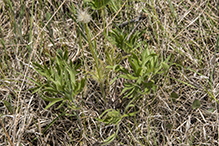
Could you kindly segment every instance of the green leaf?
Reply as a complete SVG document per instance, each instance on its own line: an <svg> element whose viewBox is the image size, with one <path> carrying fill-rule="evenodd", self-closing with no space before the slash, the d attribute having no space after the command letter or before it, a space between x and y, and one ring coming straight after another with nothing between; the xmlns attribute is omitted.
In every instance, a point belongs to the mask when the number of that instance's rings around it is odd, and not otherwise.
<svg viewBox="0 0 219 146"><path fill-rule="evenodd" d="M62 58L63 58L63 51L60 49L58 49L57 52L57 57Z"/></svg>
<svg viewBox="0 0 219 146"><path fill-rule="evenodd" d="M108 69L109 68L110 69L114 69L112 70L118 72L121 71L124 73L128 73L128 70L127 70L123 67L122 66L117 64L118 65L110 66L105 67Z"/></svg>
<svg viewBox="0 0 219 146"><path fill-rule="evenodd" d="M64 53L63 59L66 61L68 61L68 55L69 57L68 53L68 49L66 49Z"/></svg>
<svg viewBox="0 0 219 146"><path fill-rule="evenodd" d="M138 112L134 112L127 114L130 116L134 116L140 112L141 111L136 111Z"/></svg>
<svg viewBox="0 0 219 146"><path fill-rule="evenodd" d="M192 105L192 108L195 109L200 108L201 104L199 100L197 99L195 99Z"/></svg>
<svg viewBox="0 0 219 146"><path fill-rule="evenodd" d="M45 133L48 128L49 130L49 126L50 128L54 122L55 123L56 120L59 120L57 119L64 115L66 111L62 112L62 113L57 116L59 117L57 117L48 125L47 126L43 131L42 133L44 134Z"/></svg>
<svg viewBox="0 0 219 146"><path fill-rule="evenodd" d="M140 75L136 83L139 85L145 82L144 78L141 76Z"/></svg>
<svg viewBox="0 0 219 146"><path fill-rule="evenodd" d="M74 86L75 84L75 74L76 74L75 70L69 67L67 67L68 72L70 75L70 80L73 84Z"/></svg>
<svg viewBox="0 0 219 146"><path fill-rule="evenodd" d="M169 66L166 62L162 62L161 64L163 69L165 70L163 71L168 71L169 70Z"/></svg>
<svg viewBox="0 0 219 146"><path fill-rule="evenodd" d="M121 74L120 73L119 78L122 78L130 80L137 80L139 78L137 77L132 76L134 75L128 74Z"/></svg>
<svg viewBox="0 0 219 146"><path fill-rule="evenodd" d="M101 122L104 122L106 124L118 124L118 123L122 118L122 117L119 111L117 111L113 109L109 109L105 111L101 114L101 116L98 116L100 117L95 119ZM103 116L104 114L105 116ZM105 114L106 112L106 115ZM101 118L102 117L102 120Z"/></svg>
<svg viewBox="0 0 219 146"><path fill-rule="evenodd" d="M56 108L54 109L57 110L63 106L67 100L63 100L61 104Z"/></svg>
<svg viewBox="0 0 219 146"><path fill-rule="evenodd" d="M3 102L7 109L12 115L13 113L13 105L12 107L11 103L7 102L9 101L3 100Z"/></svg>
<svg viewBox="0 0 219 146"><path fill-rule="evenodd" d="M139 67L136 72L135 76L143 76L144 72L144 69L141 67Z"/></svg>
<svg viewBox="0 0 219 146"><path fill-rule="evenodd" d="M57 94L58 90L55 90L57 89L49 86L47 87L45 87L41 89L42 91L51 92L56 92Z"/></svg>
<svg viewBox="0 0 219 146"><path fill-rule="evenodd" d="M116 132L107 138L102 144L102 145L106 145L111 143L116 137L119 131L119 125L118 123Z"/></svg>
<svg viewBox="0 0 219 146"><path fill-rule="evenodd" d="M214 112L214 108L212 108L208 109L209 112L213 113Z"/></svg>
<svg viewBox="0 0 219 146"><path fill-rule="evenodd" d="M131 58L128 59L130 64L131 64L133 71L134 69L134 71L136 75L137 70L139 67L139 66L136 62L136 60L130 59Z"/></svg>
<svg viewBox="0 0 219 146"><path fill-rule="evenodd" d="M129 57L128 60L132 67L136 75L138 69L140 68L140 61L136 54L132 53L132 57Z"/></svg>
<svg viewBox="0 0 219 146"><path fill-rule="evenodd" d="M111 86L118 78L119 77L114 77L110 83Z"/></svg>
<svg viewBox="0 0 219 146"><path fill-rule="evenodd" d="M125 86L121 93L119 94L121 95L128 90L130 90L136 87L131 84L127 83L123 86Z"/></svg>
<svg viewBox="0 0 219 146"><path fill-rule="evenodd" d="M175 102L178 97L179 97L177 93L176 92L172 92L170 96L173 101Z"/></svg>
<svg viewBox="0 0 219 146"><path fill-rule="evenodd" d="M147 63L152 59L158 55L155 54L151 54L149 55L144 58L141 58L143 59L142 66L142 67L147 65L145 64ZM150 67L155 67L153 62L152 61Z"/></svg>
<svg viewBox="0 0 219 146"><path fill-rule="evenodd" d="M133 52L132 55L132 57L129 57L135 60L136 64L139 64L137 65L141 64L141 62L138 56Z"/></svg>
<svg viewBox="0 0 219 146"><path fill-rule="evenodd" d="M135 86L133 89L128 91L128 93L122 98L125 98L129 96L131 97L128 98L132 98L134 96L133 92L134 94L136 89L135 88ZM131 94L132 94L133 95L131 95Z"/></svg>
<svg viewBox="0 0 219 146"><path fill-rule="evenodd" d="M54 98L52 102L51 103L47 105L45 109L47 109L56 103L63 100L63 98Z"/></svg>
<svg viewBox="0 0 219 146"><path fill-rule="evenodd" d="M84 79L80 79L82 80L78 81L78 87L75 89L79 92L81 92L85 85L85 81L87 80Z"/></svg>
<svg viewBox="0 0 219 146"><path fill-rule="evenodd" d="M71 105L71 107L68 103L68 107L73 110L76 111L76 110L80 110L81 107L80 106L78 107L74 104Z"/></svg>
<svg viewBox="0 0 219 146"><path fill-rule="evenodd" d="M109 111L114 110L112 109L108 109L106 110L99 116L100 117L95 119L98 120L99 122L99 120L103 115Z"/></svg>
<svg viewBox="0 0 219 146"><path fill-rule="evenodd" d="M93 0L92 4L95 9L98 10L106 6L111 0Z"/></svg>
<svg viewBox="0 0 219 146"><path fill-rule="evenodd" d="M30 91L32 91L32 95L33 94L37 92L40 92L42 88L42 86L36 86L36 87L28 89Z"/></svg>

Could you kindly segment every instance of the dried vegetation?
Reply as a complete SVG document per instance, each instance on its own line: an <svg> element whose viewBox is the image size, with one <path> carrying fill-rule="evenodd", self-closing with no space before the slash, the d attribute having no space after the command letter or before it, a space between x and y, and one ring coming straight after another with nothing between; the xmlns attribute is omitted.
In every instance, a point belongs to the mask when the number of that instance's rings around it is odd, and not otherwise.
<svg viewBox="0 0 219 146"><path fill-rule="evenodd" d="M162 0L158 1L154 0L118 0L100 10L92 9L91 5L81 0L53 0L49 1L41 0L28 0L22 1L0 0L0 60L0 110L1 116L0 123L0 145L95 145L101 145L111 135L117 131L117 135L109 145L215 145L219 145L219 108L218 103L219 80L218 57L219 41L218 37L219 31L219 19L218 2L214 0ZM119 78L111 84L109 83L119 74L107 66L119 65L123 66L131 72L132 68L127 58L131 56L130 50L122 49L113 38L112 32L118 24L138 17L143 11L147 16L136 29L138 35L134 41L134 52L141 52L140 48L147 44L147 48L157 54L159 61L164 61L171 55L168 65L168 73L153 76L153 80L156 85L156 92L151 92L135 99L127 112L125 109L130 101L129 97L123 98L126 94L120 94L124 88L124 84L129 79ZM77 75L76 79L86 78L86 84L80 94L76 95L74 102L79 108L69 108L73 103L65 104L58 110L59 102L45 109L50 102L43 100L38 92L33 93L31 89L37 85L31 81L39 79L43 84L47 79L36 72L33 67L33 63L45 64L49 66L51 58L56 58L56 54L59 49L68 51L69 61L75 65L81 63L80 71ZM139 112L133 116L128 116L119 121L119 131L116 124L105 124L97 119L106 109L114 109L123 115L125 113ZM90 46L84 24L76 21L78 9L89 7L88 11L93 19L87 25L90 35L91 44L95 48L94 52ZM118 29L125 34L130 34L137 22ZM196 99L202 104L196 108L192 106ZM61 95L57 94L51 97L56 98ZM98 54L95 61L95 53Z"/></svg>

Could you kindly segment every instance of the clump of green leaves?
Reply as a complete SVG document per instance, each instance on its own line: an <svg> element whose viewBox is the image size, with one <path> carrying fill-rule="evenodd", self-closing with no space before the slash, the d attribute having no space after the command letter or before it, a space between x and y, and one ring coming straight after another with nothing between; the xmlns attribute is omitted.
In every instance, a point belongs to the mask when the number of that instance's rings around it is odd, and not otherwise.
<svg viewBox="0 0 219 146"><path fill-rule="evenodd" d="M92 0L90 3L93 9L99 10L100 9L106 7L106 5L112 0Z"/></svg>
<svg viewBox="0 0 219 146"><path fill-rule="evenodd" d="M96 120L97 120L104 123L104 124L109 125L116 125L117 129L115 133L108 137L102 144L102 145L106 145L112 142L116 137L119 131L121 121L126 117L133 116L134 116L139 112L127 113L129 114L124 113L122 116L119 110L117 110L117 111L113 109L108 109L102 113L99 117L100 118L96 118ZM130 107L133 105L129 106Z"/></svg>
<svg viewBox="0 0 219 146"><path fill-rule="evenodd" d="M122 30L118 28L115 29L108 33L111 37L111 38L117 47L123 50L127 53L129 53L136 48L140 46L141 43L137 43L137 42L139 38L139 36L141 36L142 35L144 31L141 32L137 31L133 34L132 34L128 40L127 39L129 34L125 32L122 32Z"/></svg>
<svg viewBox="0 0 219 146"><path fill-rule="evenodd" d="M123 115L120 112L113 109L109 109L102 113L100 117L95 119L99 121L104 123L108 125L112 124L117 126L117 128L116 132L107 138L103 143L103 145L109 144L111 142L115 139L117 134L119 130L120 124L123 118L128 117L134 116L140 111L129 113L128 109L136 107L135 106L134 101L139 97L144 94L148 94L152 91L156 92L156 87L155 76L161 74L168 72L169 66L167 63L169 60L171 56L168 57L165 61L159 62L157 55L152 51L150 51L146 46L146 49L142 50L141 51L136 53L132 52L130 57L129 55L128 60L130 64L130 68L129 69L117 64L117 65L112 66L108 66L107 68L111 68L116 71L120 73L117 77L113 79L111 83L113 83L116 79L121 78L126 79L125 84L124 82L124 87L120 95L124 94L123 98L127 98L131 99L127 106L125 108Z"/></svg>
<svg viewBox="0 0 219 146"><path fill-rule="evenodd" d="M57 108L59 108L67 101L74 104L73 105L73 109L76 109L78 106L75 101L75 97L82 91L85 85L85 78L79 79L77 79L78 75L78 71L77 70L79 69L80 65L75 66L72 62L68 63L68 53L67 49L63 54L63 50L58 50L57 55L54 60L51 56L50 59L50 63L49 65L45 64L34 63L34 67L40 76L44 77L45 81L46 82L43 82L37 79L37 81L33 81L36 85L36 87L32 89L34 94L34 92L38 92L45 101L50 101L50 104L47 105L46 109L50 107L56 103L62 101L62 104Z"/></svg>
<svg viewBox="0 0 219 146"><path fill-rule="evenodd" d="M130 64L132 66L128 69L120 65L110 66L109 67L114 69L115 71L120 72L120 75L113 80L112 82L116 80L118 78L122 78L127 80L124 84L124 88L121 93L121 95L125 93L124 98L126 97L131 98L135 97L138 94L147 94L151 92L156 90L155 77L160 74L167 72L169 68L169 65L167 64L168 60L169 62L170 56L164 61L160 63L157 56L154 52L155 51L151 51L147 48L143 50L141 50L141 52L136 53L132 52L130 58L129 56L128 60Z"/></svg>

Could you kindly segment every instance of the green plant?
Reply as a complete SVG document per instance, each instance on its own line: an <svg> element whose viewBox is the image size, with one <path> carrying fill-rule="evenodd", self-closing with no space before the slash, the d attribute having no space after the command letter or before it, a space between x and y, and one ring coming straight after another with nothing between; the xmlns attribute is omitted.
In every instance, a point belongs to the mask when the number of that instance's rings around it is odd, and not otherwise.
<svg viewBox="0 0 219 146"><path fill-rule="evenodd" d="M61 102L57 108L55 109L60 109L61 113L61 114L50 123L42 133L44 134L45 131L56 121L63 115L68 116L72 116L76 117L80 125L82 125L81 120L78 114L78 110L79 110L81 106L81 102L76 99L76 96L80 94L84 88L86 79L84 78L79 79L78 75L79 71L80 65L73 65L73 64L68 58L68 53L67 48L65 52L64 53L61 49L57 51L57 56L53 57L47 54L49 58L49 63L43 63L45 64L36 63L38 62L33 63L34 68L38 74L39 79L33 80L29 78L34 84L35 82L35 87L31 89L29 89L33 91L32 93L38 92L42 99L48 102L51 102L44 108L46 109L50 108L52 106L57 103ZM66 113L67 109L73 110L73 114L68 114ZM45 80L43 81L39 80L42 76ZM82 118L84 116L83 112L82 114ZM37 137L33 139L34 140L38 139L37 138Z"/></svg>
<svg viewBox="0 0 219 146"><path fill-rule="evenodd" d="M59 108L68 100L71 104L72 102L73 109L77 109L80 105L76 103L76 95L80 94L83 89L85 85L85 78L80 79L77 79L78 75L78 70L80 66L81 65L75 66L72 62L68 63L68 51L66 50L63 55L63 50L58 50L57 55L54 60L51 56L50 59L50 63L49 65L45 64L42 65L38 63L34 63L34 67L38 74L46 79L45 83L37 79L37 81L33 81L36 85L36 87L32 89L33 93L38 92L45 101L49 101L51 103L47 105L46 109L50 107L56 103L62 101L62 104L57 108Z"/></svg>
<svg viewBox="0 0 219 146"><path fill-rule="evenodd" d="M117 78L122 78L127 80L124 84L124 88L121 93L121 94L126 93L123 98L128 97L128 98L132 98L136 96L138 94L142 94L140 95L151 93L149 92L154 91L156 90L155 77L164 73L168 71L169 67L168 62L171 56L170 56L164 61L160 63L159 62L157 55L152 51L150 51L146 46L146 49L141 51L136 54L133 51L128 59L129 62L131 66L130 70L129 70L124 67L120 65L110 66L107 67L112 68L116 71L124 74L121 74L117 77L112 80L113 83Z"/></svg>
<svg viewBox="0 0 219 146"><path fill-rule="evenodd" d="M139 111L128 113L128 109L130 108L134 108L135 106L134 102L137 98L141 97L141 95L150 93L152 91L150 90L156 91L156 87L155 78L154 78L156 75L164 73L168 71L169 67L167 63L169 60L171 56L170 56L164 61L160 63L159 63L157 55L152 51L151 51L147 48L144 50L140 50L143 52L138 52L137 55L133 52L132 51L131 56L128 57L128 60L131 66L130 71L124 67L120 65L109 66L106 68L111 68L117 72L121 72L124 74L121 74L117 77L113 79L111 83L115 81L118 78L122 78L128 80L124 83L124 87L120 95L125 94L123 98L129 97L127 98L132 99L125 108L124 113L122 116L120 112L113 109L109 109L102 113L100 117L97 120L104 123L108 125L113 124L117 126L117 128L116 132L107 138L103 143L104 145L108 144L114 140L119 130L119 124L121 120L125 117L135 116Z"/></svg>
<svg viewBox="0 0 219 146"><path fill-rule="evenodd" d="M133 33L127 41L127 39L129 34L125 32L122 32L122 30L118 28L115 29L110 32L109 31L109 35L113 41L110 42L114 42L117 47L123 50L128 53L129 53L136 48L140 46L141 43L137 43L137 42L139 38L139 36L141 36L144 32L145 31L138 32L140 31L136 31L134 34Z"/></svg>
<svg viewBox="0 0 219 146"><path fill-rule="evenodd" d="M90 3L93 9L99 10L100 9L104 8L111 0L92 0Z"/></svg>
<svg viewBox="0 0 219 146"><path fill-rule="evenodd" d="M99 121L100 122L102 122L106 124L107 125L116 125L117 129L115 133L108 137L102 144L102 145L106 145L112 142L116 137L119 131L121 121L126 117L134 116L139 112L127 113L128 114L124 113L122 116L119 110L115 111L117 110L112 109L108 109L106 110L99 116L100 117L95 119ZM132 105L128 106L131 107L131 106Z"/></svg>

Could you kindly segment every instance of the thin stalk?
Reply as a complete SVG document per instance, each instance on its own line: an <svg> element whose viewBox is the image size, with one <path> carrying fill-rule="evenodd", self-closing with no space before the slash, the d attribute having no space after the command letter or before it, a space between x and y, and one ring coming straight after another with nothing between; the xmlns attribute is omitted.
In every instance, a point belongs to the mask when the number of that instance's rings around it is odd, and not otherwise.
<svg viewBox="0 0 219 146"><path fill-rule="evenodd" d="M103 7L102 12L103 23L104 31L104 36L107 37L106 26L105 14L105 10ZM103 84L105 84L101 81L100 85L102 94L104 98L105 104L106 102L106 98ZM104 45L105 43L105 48L107 48L106 43L107 45L107 39L105 39L104 39L105 41ZM102 67L103 67L103 66L102 65Z"/></svg>
<svg viewBox="0 0 219 146"><path fill-rule="evenodd" d="M88 40L89 47L91 51L92 55L94 58L97 68L100 68L98 67L99 65L98 60L96 55L95 52L95 51L92 46L91 41L89 34L88 25L89 24L85 23L85 28ZM98 71L99 73L99 70Z"/></svg>
<svg viewBox="0 0 219 146"><path fill-rule="evenodd" d="M91 51L93 57L95 61L97 72L99 78L100 76L100 71L98 59L96 53L96 52L92 46L90 37L88 28L88 24L86 22L85 25L85 29L87 36L89 47ZM101 87L101 93L103 89L102 84L103 83L100 83ZM99 111L99 106L98 109ZM97 101L98 103L98 100Z"/></svg>

